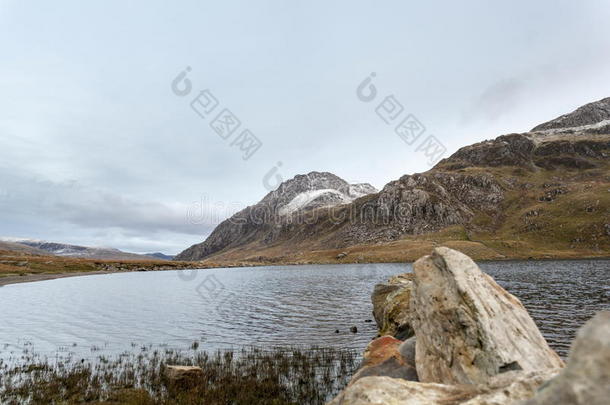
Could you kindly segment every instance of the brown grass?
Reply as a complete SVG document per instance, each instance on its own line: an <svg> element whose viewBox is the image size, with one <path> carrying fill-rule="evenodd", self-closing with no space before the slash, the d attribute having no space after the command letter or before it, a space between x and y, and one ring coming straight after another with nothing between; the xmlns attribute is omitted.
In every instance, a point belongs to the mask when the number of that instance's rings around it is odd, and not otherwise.
<svg viewBox="0 0 610 405"><path fill-rule="evenodd" d="M424 255L429 254L433 247L443 245L462 251L477 260L520 259L562 259L610 257L610 236L607 228L610 224L610 163L600 161L601 167L585 170L529 170L510 167L485 168L475 167L460 169L460 172L476 174L481 173L492 174L505 188L505 198L496 213L476 212L472 222L420 235L406 235L395 241L347 246L339 249L326 249L323 242L313 238L297 244L281 243L271 246L256 243L217 253L202 262L207 265L251 265L278 264L398 262L413 261ZM345 257L337 258L338 253L348 253Z"/></svg>
<svg viewBox="0 0 610 405"><path fill-rule="evenodd" d="M81 273L100 272L139 271L164 270L173 270L187 268L201 268L206 267L198 263L154 260L134 261L100 260L38 255L22 252L0 250L0 285L3 279L36 275L65 275Z"/></svg>
<svg viewBox="0 0 610 405"><path fill-rule="evenodd" d="M149 347L143 347L141 352L125 354L112 359L101 356L92 362L64 357L56 361L47 361L32 353L26 353L22 359L0 360L0 403L9 405L26 404L100 404L145 405L194 404L218 405L267 404L272 405L323 404L342 389L355 370L357 357L355 351L317 348L285 348L267 349L249 348L238 350L219 351L212 354L195 351L188 353L171 350L153 350ZM188 381L168 381L164 375L164 367L171 365L194 365L203 368L203 377Z"/></svg>

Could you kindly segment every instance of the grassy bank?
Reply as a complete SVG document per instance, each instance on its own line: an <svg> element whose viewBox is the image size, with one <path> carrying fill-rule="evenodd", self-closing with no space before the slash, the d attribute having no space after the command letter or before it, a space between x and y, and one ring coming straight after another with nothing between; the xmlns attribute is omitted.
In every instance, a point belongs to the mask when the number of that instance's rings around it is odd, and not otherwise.
<svg viewBox="0 0 610 405"><path fill-rule="evenodd" d="M84 259L46 255L37 255L24 252L0 250L0 285L24 281L34 281L65 276L89 273L104 273L138 271L173 270L189 268L201 268L208 267L200 263L156 260L128 261Z"/></svg>
<svg viewBox="0 0 610 405"><path fill-rule="evenodd" d="M204 404L209 405L240 404L323 404L345 386L356 367L358 357L355 351L318 348L268 349L250 348L239 350L218 351L212 354L198 351L182 352L171 350L154 350L144 347L140 352L123 354L112 359L102 356L93 361L75 358L49 361L29 352L19 358L0 361L0 403L12 405L23 404L116 404L135 405ZM168 365L196 365L203 369L203 376L188 384L171 382L164 377L164 368Z"/></svg>

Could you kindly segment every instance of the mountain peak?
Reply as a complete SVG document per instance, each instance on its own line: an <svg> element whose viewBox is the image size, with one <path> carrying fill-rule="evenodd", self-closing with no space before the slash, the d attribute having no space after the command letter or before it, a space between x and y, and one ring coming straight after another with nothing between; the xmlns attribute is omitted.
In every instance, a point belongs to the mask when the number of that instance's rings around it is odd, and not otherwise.
<svg viewBox="0 0 610 405"><path fill-rule="evenodd" d="M285 181L275 190L270 192L263 198L259 204L264 204L278 210L279 215L284 215L298 210L351 202L353 200L360 197L377 191L374 187L367 183L351 184L333 173L313 171L306 174L297 175L290 179Z"/></svg>
<svg viewBox="0 0 610 405"><path fill-rule="evenodd" d="M531 132L542 131L589 126L597 124L610 119L610 97L608 97L603 99L583 105L570 113L562 115L552 120L539 125L533 128Z"/></svg>
<svg viewBox="0 0 610 405"><path fill-rule="evenodd" d="M269 244L279 236L278 229L289 223L293 214L298 214L319 208L330 207L350 203L359 198L378 191L371 185L367 183L361 183L351 184L333 173L312 171L306 174L297 175L292 178L281 183L277 189L270 192L258 203L243 210L221 223L204 242L192 246L177 256L175 260L200 260L210 255L231 247L250 243L263 238Z"/></svg>

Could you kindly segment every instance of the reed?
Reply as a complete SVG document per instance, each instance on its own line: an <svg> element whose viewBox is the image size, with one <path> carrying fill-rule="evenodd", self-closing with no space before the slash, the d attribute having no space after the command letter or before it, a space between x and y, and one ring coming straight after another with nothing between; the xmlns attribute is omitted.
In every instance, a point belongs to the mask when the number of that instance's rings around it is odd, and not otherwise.
<svg viewBox="0 0 610 405"><path fill-rule="evenodd" d="M135 405L186 404L226 405L259 404L279 405L290 404L323 404L342 389L357 367L358 354L354 351L325 348L267 348L249 347L237 350L226 350L210 353L194 349L183 351L142 346L139 350L112 357L100 355L90 360L75 358L71 356L48 359L26 350L14 358L0 360L0 404L131 404ZM165 365L193 365L203 368L203 376L187 386L177 386L163 376Z"/></svg>

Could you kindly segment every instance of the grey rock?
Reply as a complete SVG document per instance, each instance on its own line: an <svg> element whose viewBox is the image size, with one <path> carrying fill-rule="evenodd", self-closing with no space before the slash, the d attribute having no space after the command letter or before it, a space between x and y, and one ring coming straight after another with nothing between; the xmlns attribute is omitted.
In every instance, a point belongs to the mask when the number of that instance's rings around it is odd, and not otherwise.
<svg viewBox="0 0 610 405"><path fill-rule="evenodd" d="M355 383L347 388L327 405L413 405L451 404L451 402L440 402L452 398L456 399L460 398L467 399L475 395L474 389L440 384L411 382L407 380L382 376L371 376L358 379Z"/></svg>
<svg viewBox="0 0 610 405"><path fill-rule="evenodd" d="M416 339L414 336L404 341L399 347L398 350L403 359L409 364L416 365Z"/></svg>
<svg viewBox="0 0 610 405"><path fill-rule="evenodd" d="M374 288L371 298L373 305L373 314L379 330L380 335L389 335L401 340L405 340L414 335L410 322L410 311L409 306L412 287L412 274L408 273L397 277L395 276L386 283L377 284Z"/></svg>
<svg viewBox="0 0 610 405"><path fill-rule="evenodd" d="M164 374L168 387L172 388L182 388L196 385L200 381L203 376L203 371L200 367L192 366L168 365L165 367Z"/></svg>
<svg viewBox="0 0 610 405"><path fill-rule="evenodd" d="M525 403L525 405L548 405L563 404L586 405L607 405L610 401L610 311L602 311L583 326L579 331L573 343L567 362L566 368L555 378L550 381L541 388L535 397Z"/></svg>
<svg viewBox="0 0 610 405"><path fill-rule="evenodd" d="M501 405L516 404L535 395L536 391L543 383L557 374L559 370L550 369L531 372L513 372L492 378L487 384L471 385L451 385L432 383L425 383L398 378L393 378L386 376L369 376L358 379L329 403L329 405L453 405L461 404L466 405ZM566 404L570 402L555 402L554 404Z"/></svg>
<svg viewBox="0 0 610 405"><path fill-rule="evenodd" d="M492 377L511 370L530 371L561 368L564 364L557 354L550 348L520 301L502 288L489 276L481 271L469 257L457 251L444 247L434 248L433 254L419 259L414 265L414 284L410 304L412 317L411 324L416 334L416 364L420 381L453 384L476 384L485 383Z"/></svg>
<svg viewBox="0 0 610 405"><path fill-rule="evenodd" d="M350 381L350 385L361 378L369 376L385 376L395 378L399 378L411 381L418 381L418 378L413 355L408 358L403 356L400 350L403 342L389 336L385 336L373 340L367 347L363 356L364 360L360 368L354 375Z"/></svg>
<svg viewBox="0 0 610 405"><path fill-rule="evenodd" d="M532 131L540 131L558 128L565 128L578 127L593 124L610 119L610 97L593 102L580 107L574 111L568 114L565 114L557 118L539 125L533 128Z"/></svg>

